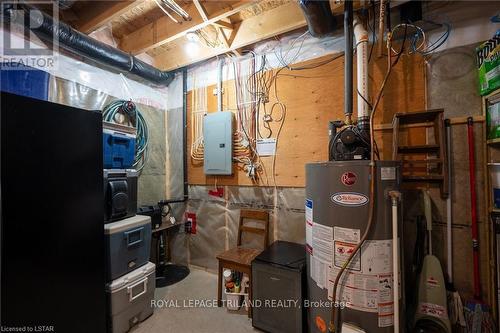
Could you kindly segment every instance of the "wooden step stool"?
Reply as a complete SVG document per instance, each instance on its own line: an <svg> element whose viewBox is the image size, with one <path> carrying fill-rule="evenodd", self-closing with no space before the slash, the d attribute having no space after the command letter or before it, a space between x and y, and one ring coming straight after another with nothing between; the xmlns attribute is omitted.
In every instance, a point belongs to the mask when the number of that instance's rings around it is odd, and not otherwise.
<svg viewBox="0 0 500 333"><path fill-rule="evenodd" d="M419 112L401 113L395 114L393 120L393 160L401 160L403 165L402 172L403 182L430 183L439 183L442 197L447 198L449 193L448 184L448 168L445 137L444 120L444 109L437 109ZM432 128L434 132L434 143L430 143L423 145L400 145L400 131L401 127L413 127Z"/></svg>

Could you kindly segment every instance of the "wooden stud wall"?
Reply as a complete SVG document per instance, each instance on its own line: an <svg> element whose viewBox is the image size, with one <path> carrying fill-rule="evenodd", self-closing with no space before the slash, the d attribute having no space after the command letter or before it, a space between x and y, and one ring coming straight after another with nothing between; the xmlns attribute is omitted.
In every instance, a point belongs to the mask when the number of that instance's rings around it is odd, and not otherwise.
<svg viewBox="0 0 500 333"><path fill-rule="evenodd" d="M328 122L332 120L343 119L344 97L344 57L342 56L328 64L315 69L296 71L282 70L278 78L277 87L279 98L287 107L285 122L279 138L276 159L276 185L288 187L305 187L305 163L328 160ZM393 71L384 91L374 124L390 123L395 112L421 111L425 109L425 80L423 59L419 56L403 56ZM272 157L261 157L266 170L258 184L252 183L243 170L238 169L235 164L233 176L204 176L202 162L190 160L188 172L190 184L203 185L243 185L273 186L272 167ZM383 57L370 63L370 83L372 100L377 93L386 71L387 59ZM392 132L382 130L375 133L382 160L390 158L392 153ZM226 81L224 85L223 105L225 109L236 109L233 81ZM407 139L410 144L425 144L425 128L410 128L408 132ZM212 91L216 86L210 86L207 90L209 112L215 112L217 103ZM191 143L191 91L188 95L188 150ZM273 88L271 89L268 110L275 101ZM320 62L328 57L322 57L299 65ZM275 122L272 126L274 138L279 124ZM356 110L357 95L354 95L354 109Z"/></svg>

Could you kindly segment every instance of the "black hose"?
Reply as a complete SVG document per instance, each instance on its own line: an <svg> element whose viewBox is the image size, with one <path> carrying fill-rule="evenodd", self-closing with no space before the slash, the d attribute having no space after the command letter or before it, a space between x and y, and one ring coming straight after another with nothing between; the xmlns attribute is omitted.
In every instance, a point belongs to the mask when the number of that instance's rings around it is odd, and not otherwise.
<svg viewBox="0 0 500 333"><path fill-rule="evenodd" d="M76 54L114 68L120 71L129 73L152 82L159 85L168 85L173 79L173 74L169 72L160 70L150 65L127 53L102 42L96 40L74 29L68 25L62 22L55 22L53 18L46 14L38 11L39 15L30 15L30 13L36 9L26 5L20 5L20 9L22 9L28 20L23 20L30 30L40 38L51 43L57 41L60 46ZM11 20L11 15L16 15L17 11L7 9L3 10L3 14L7 20Z"/></svg>
<svg viewBox="0 0 500 333"><path fill-rule="evenodd" d="M335 29L336 21L332 13L329 1L305 0L300 0L299 4L303 12L306 19L308 25L308 29L311 35L315 37L322 37L333 33Z"/></svg>

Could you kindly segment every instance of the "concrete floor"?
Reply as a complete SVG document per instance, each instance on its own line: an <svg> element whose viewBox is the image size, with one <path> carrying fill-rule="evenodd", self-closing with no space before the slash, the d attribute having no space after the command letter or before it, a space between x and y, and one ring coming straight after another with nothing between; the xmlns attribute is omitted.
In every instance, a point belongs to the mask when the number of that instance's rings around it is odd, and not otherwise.
<svg viewBox="0 0 500 333"><path fill-rule="evenodd" d="M236 332L240 333L251 332L261 332L252 328L251 321L244 310L236 311L238 312L230 311L224 308L210 307L183 307L196 300L208 301L215 304L217 293L217 275L208 272L192 268L189 276L179 283L163 288L156 289L155 294L155 300L164 300L167 305L156 308L154 314L134 329L131 331L134 333L176 333L180 332L187 333L213 333Z"/></svg>

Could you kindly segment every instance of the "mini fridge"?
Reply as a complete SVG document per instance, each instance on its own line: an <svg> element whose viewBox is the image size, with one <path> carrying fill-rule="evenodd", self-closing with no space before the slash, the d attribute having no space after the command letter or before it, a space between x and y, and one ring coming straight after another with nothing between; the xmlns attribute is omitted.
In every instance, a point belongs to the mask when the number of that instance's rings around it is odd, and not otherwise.
<svg viewBox="0 0 500 333"><path fill-rule="evenodd" d="M252 325L261 330L272 333L300 333L306 331L306 312L303 305L307 294L306 265L306 255L304 245L283 241L276 241L252 261L252 299L253 303L252 312Z"/></svg>
<svg viewBox="0 0 500 333"><path fill-rule="evenodd" d="M64 333L105 333L106 327L103 215L103 190L102 117L99 112L84 110L3 92L1 96L1 266L1 327L7 328Z"/></svg>

